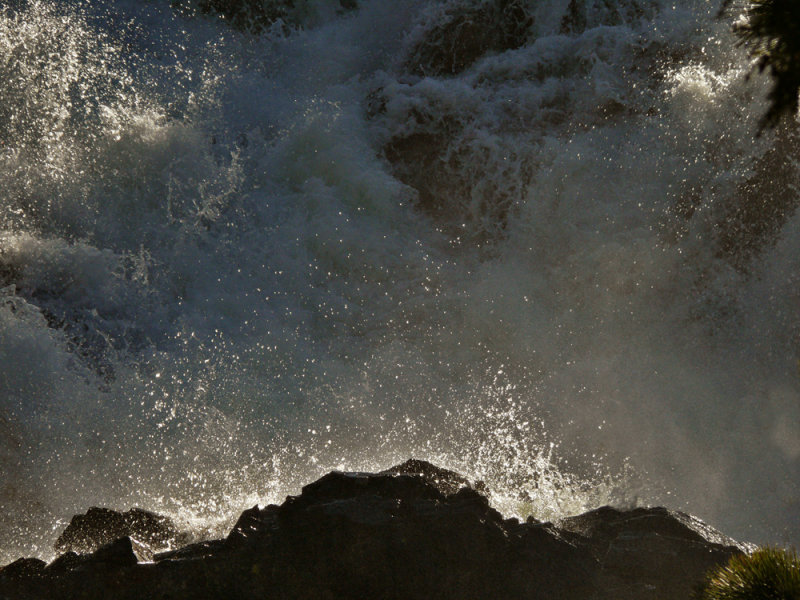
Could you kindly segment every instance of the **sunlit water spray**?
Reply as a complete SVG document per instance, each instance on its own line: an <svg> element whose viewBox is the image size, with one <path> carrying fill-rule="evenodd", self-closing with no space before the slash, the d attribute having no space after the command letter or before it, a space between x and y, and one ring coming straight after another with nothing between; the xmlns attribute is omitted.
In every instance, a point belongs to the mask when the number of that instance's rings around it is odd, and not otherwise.
<svg viewBox="0 0 800 600"><path fill-rule="evenodd" d="M53 540L71 515L93 505L148 508L172 515L199 536L222 536L243 507L279 501L329 469L380 470L415 455L485 481L503 513L552 520L604 504L663 504L695 513L732 535L761 543L799 540L798 244L792 131L754 138L764 81L744 82L748 66L705 2L647 3L519 2L526 24L513 48L488 50L457 73L419 75L408 58L421 55L432 70L439 54L425 55L454 15L484 6L473 0L397 3L372 0L346 12L337 1L307 2L258 36L238 32L210 17L188 17L167 7L125 1L56 3L33 0L5 9L0 23L0 109L0 511L0 564L24 555L51 556Z"/></svg>

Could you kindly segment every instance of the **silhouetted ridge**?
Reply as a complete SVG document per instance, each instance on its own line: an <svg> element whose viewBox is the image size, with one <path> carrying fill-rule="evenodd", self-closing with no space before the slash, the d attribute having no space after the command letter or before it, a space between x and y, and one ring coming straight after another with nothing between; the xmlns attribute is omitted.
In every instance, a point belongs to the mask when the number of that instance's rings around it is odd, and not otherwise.
<svg viewBox="0 0 800 600"><path fill-rule="evenodd" d="M419 460L411 460L379 473L348 473L335 471L304 487L300 495L288 497L283 504L245 510L226 539L206 541L155 555L151 563L139 563L130 537L126 536L96 548L91 554L64 553L49 565L35 559L21 559L0 570L0 597L23 599L168 598L172 599L341 598L476 598L645 599L685 597L709 570L742 551L739 545L690 516L660 508L621 510L605 507L564 521L562 525L507 519L489 505L487 498L459 474ZM67 531L91 531L94 541L118 534L128 515L141 516L142 512L117 513L106 509L92 509L85 515L74 518ZM158 526L164 522L150 515L139 521ZM104 522L109 531L96 530ZM66 531L58 545L65 546ZM80 525L91 518L93 526Z"/></svg>

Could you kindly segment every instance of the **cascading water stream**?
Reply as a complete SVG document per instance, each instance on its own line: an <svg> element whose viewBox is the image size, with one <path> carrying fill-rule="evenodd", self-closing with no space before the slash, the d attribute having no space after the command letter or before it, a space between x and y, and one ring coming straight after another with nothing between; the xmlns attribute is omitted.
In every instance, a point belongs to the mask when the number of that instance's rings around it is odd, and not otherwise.
<svg viewBox="0 0 800 600"><path fill-rule="evenodd" d="M793 125L755 138L766 82L744 79L749 66L713 5L703 1L431 0L306 0L289 3L258 33L239 31L221 19L162 3L29 0L9 3L0 15L0 326L0 565L24 555L48 556L65 519L91 505L142 507L175 516L199 535L220 535L244 507L278 500L329 469L376 470L415 455L486 481L501 511L554 519L608 503L663 504L695 514L734 537L770 543L800 542L800 312L800 216L795 215L798 139Z"/></svg>

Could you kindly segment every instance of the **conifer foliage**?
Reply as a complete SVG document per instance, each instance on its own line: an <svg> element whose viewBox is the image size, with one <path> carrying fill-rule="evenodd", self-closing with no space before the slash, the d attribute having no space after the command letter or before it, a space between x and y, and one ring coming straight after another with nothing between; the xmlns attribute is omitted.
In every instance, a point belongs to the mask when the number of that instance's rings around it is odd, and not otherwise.
<svg viewBox="0 0 800 600"><path fill-rule="evenodd" d="M702 590L697 596L698 600L800 600L800 560L795 552L776 548L759 548L750 555L738 555L731 558L728 563L710 574Z"/></svg>
<svg viewBox="0 0 800 600"><path fill-rule="evenodd" d="M761 120L760 129L773 128L778 124L783 116L796 114L798 110L798 94L800 90L800 0L748 0L742 19L735 23L733 28L738 40L738 44L746 48L751 56L756 59L754 68L761 72L767 71L772 79L773 85L767 97L770 103L769 108ZM723 11L728 10L733 0L724 0Z"/></svg>

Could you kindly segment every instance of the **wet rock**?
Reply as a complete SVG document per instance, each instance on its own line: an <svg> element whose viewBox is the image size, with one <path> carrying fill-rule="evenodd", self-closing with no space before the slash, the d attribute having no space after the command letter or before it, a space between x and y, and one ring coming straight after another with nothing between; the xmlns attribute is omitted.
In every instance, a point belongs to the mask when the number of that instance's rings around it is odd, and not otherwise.
<svg viewBox="0 0 800 600"><path fill-rule="evenodd" d="M473 485L467 478L453 471L442 468L425 461L414 459L410 459L405 462L385 470L380 474L393 475L411 475L420 477L446 495L454 494L464 487L472 487L479 491L486 492L484 482L477 482Z"/></svg>
<svg viewBox="0 0 800 600"><path fill-rule="evenodd" d="M133 566L139 562L134 550L134 544L129 537L122 537L99 547L95 552L87 554L79 554L73 551L69 551L59 556L42 570L44 574L52 576L78 571L115 569Z"/></svg>
<svg viewBox="0 0 800 600"><path fill-rule="evenodd" d="M123 537L102 546L89 556L91 563L103 565L109 568L125 567L135 565L138 561L133 549L133 543L130 537Z"/></svg>
<svg viewBox="0 0 800 600"><path fill-rule="evenodd" d="M633 24L642 19L652 18L652 9L648 10L644 4L636 0L570 0L569 4L561 22L561 32L565 34L579 34L588 29L600 26L617 26L625 24Z"/></svg>
<svg viewBox="0 0 800 600"><path fill-rule="evenodd" d="M522 551L527 539L522 530L507 531L502 515L490 507L485 496L471 488L462 486L466 478L419 461L376 474L334 472L303 488L302 495L288 498L282 506L245 512L229 538L237 552L249 559L260 576L256 587L273 590L279 596L300 597L304 589L307 597L354 598L378 597L385 598L523 598L531 590L549 590L564 597L589 591L584 582L593 562L586 552L543 530L538 540L544 555L567 555L562 571L530 568L529 553ZM508 577L510 571L525 573L524 577ZM267 573L284 573L279 578Z"/></svg>
<svg viewBox="0 0 800 600"><path fill-rule="evenodd" d="M225 542L228 547L235 549L254 545L268 538L278 527L278 520L279 507L275 505L270 505L262 510L257 506L244 511L240 516Z"/></svg>
<svg viewBox="0 0 800 600"><path fill-rule="evenodd" d="M324 476L317 481L303 487L302 494L298 497L287 500L286 506L295 508L366 496L388 497L401 501L412 502L418 500L441 499L445 497L438 489L423 478L408 475L383 473L375 474L353 472L349 473L334 471Z"/></svg>
<svg viewBox="0 0 800 600"><path fill-rule="evenodd" d="M523 204L533 172L530 157L519 152L520 146L497 130L498 122L485 119L481 112L481 103L475 90L467 90L463 80L456 84L461 98L457 101L442 91L450 86L427 78L375 90L371 93L365 106L367 114L381 134L382 153L393 175L412 190L410 201L416 209L431 219L435 226L454 240L472 245L481 245L503 239L508 223L516 208Z"/></svg>
<svg viewBox="0 0 800 600"><path fill-rule="evenodd" d="M579 543L589 549L600 565L599 584L607 597L622 600L629 598L689 598L694 588L709 570L726 562L732 556L747 550L747 546L739 544L690 515L661 508L637 509L622 511L609 507L604 507L579 516L566 519L559 523L562 529L582 536Z"/></svg>
<svg viewBox="0 0 800 600"><path fill-rule="evenodd" d="M295 0L172 0L172 7L186 14L192 14L195 7L203 14L210 14L217 15L233 27L242 31L258 34L279 22L296 24L298 13L302 14L302 3ZM331 0L337 13L342 14L358 8L357 0Z"/></svg>
<svg viewBox="0 0 800 600"><path fill-rule="evenodd" d="M209 540L191 544L178 549L154 554L152 559L156 562L166 560L180 560L204 558L211 557L223 549L226 545L226 540Z"/></svg>
<svg viewBox="0 0 800 600"><path fill-rule="evenodd" d="M518 160L510 149L508 164L499 165L491 161L484 143L488 139L497 139L492 133L475 127L474 123L464 123L458 118L447 117L434 119L425 114L410 115L407 128L390 139L383 147L383 153L396 177L415 191L414 207L433 220L439 229L454 239L478 245L502 239L511 213L523 196L523 188L507 184L512 181L511 172L519 176ZM511 170L506 177L505 169Z"/></svg>
<svg viewBox="0 0 800 600"><path fill-rule="evenodd" d="M442 10L437 21L412 48L406 61L407 69L412 73L423 76L443 76L461 73L480 58L490 52L498 53L519 48L527 41L529 29L533 22L521 0L493 0L451 3Z"/></svg>
<svg viewBox="0 0 800 600"><path fill-rule="evenodd" d="M123 513L107 508L92 507L83 515L75 515L55 543L55 551L62 553L67 552L90 553L107 544L124 537L131 537L137 554L143 560L150 560L154 551L185 543L185 540L173 522L168 518L136 507Z"/></svg>
<svg viewBox="0 0 800 600"><path fill-rule="evenodd" d="M35 558L21 558L16 561L4 567L0 568L0 578L14 579L34 577L42 574L46 565L45 561Z"/></svg>
<svg viewBox="0 0 800 600"><path fill-rule="evenodd" d="M45 574L45 562L35 558L22 558L4 567L0 567L0 599L5 600L25 600L33 597L36 590L43 590L42 584ZM47 598L43 594L40 598Z"/></svg>
<svg viewBox="0 0 800 600"><path fill-rule="evenodd" d="M217 14L235 28L254 33L258 33L268 28L279 19L285 19L289 11L294 4L293 0L197 0L197 6L203 14Z"/></svg>
<svg viewBox="0 0 800 600"><path fill-rule="evenodd" d="M605 508L566 520L561 525L506 519L489 505L488 498L463 476L422 461L410 461L376 474L333 472L304 487L300 495L288 497L283 504L245 510L226 539L203 542L154 556L155 563L136 563L133 539L119 538L89 554L65 553L45 568L39 560L18 561L0 570L0 598L97 599L133 600L143 598L256 600L264 597L339 599L384 598L388 599L457 598L661 599L684 597L706 572L742 549L737 544L692 517L663 509L638 509L627 511Z"/></svg>
<svg viewBox="0 0 800 600"><path fill-rule="evenodd" d="M46 573L49 575L56 575L72 571L86 561L79 554L73 551L69 551L59 556L46 566Z"/></svg>

